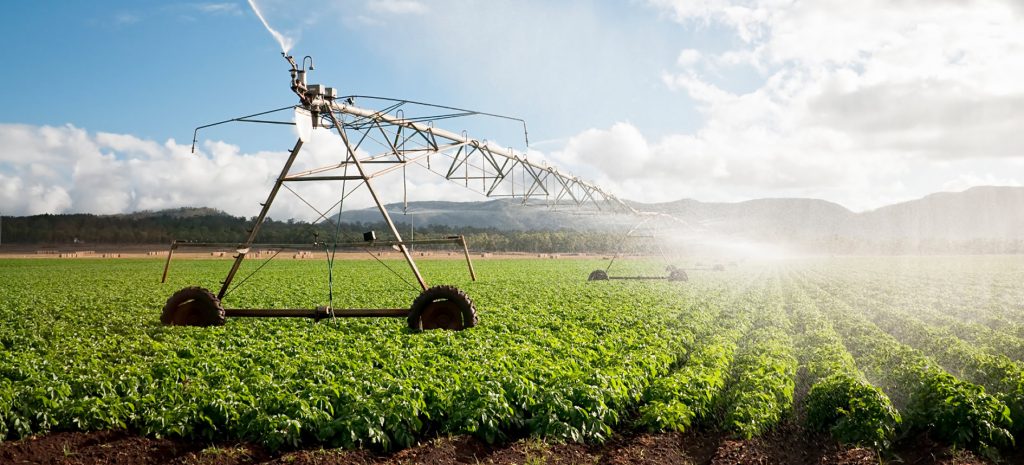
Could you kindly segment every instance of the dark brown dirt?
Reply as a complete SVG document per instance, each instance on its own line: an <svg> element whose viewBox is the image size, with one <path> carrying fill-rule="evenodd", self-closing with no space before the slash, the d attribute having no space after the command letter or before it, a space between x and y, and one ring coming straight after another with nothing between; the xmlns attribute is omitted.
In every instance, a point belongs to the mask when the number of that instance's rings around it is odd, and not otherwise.
<svg viewBox="0 0 1024 465"><path fill-rule="evenodd" d="M0 444L0 463L7 464L153 464L163 464L203 447L192 443L146 438L124 432L106 431L91 433L54 433L41 437Z"/></svg>
<svg viewBox="0 0 1024 465"><path fill-rule="evenodd" d="M691 452L686 449L686 444L681 433L667 433L663 434L645 434L629 437L617 437L604 446L601 457L598 462L602 465L629 465L649 463L688 463L693 462ZM692 441L692 444L696 445L704 441Z"/></svg>
<svg viewBox="0 0 1024 465"><path fill-rule="evenodd" d="M213 444L175 440L146 438L122 431L110 431L87 433L57 433L0 444L0 464L122 465L137 464L210 465L290 464L303 465L507 464L527 465L560 464L621 465L646 464L730 465L734 464L853 465L879 464L878 454L868 449L843 447L823 435L810 434L798 428L786 426L762 437L746 440L711 432L618 435L603 445L547 444L537 440L527 439L501 445L488 445L474 438L465 436L438 438L392 454L382 455L363 450L356 451L312 449L273 453L253 444L225 443ZM906 441L882 462L922 465L939 464L988 465L992 463L970 452L947 448L922 437ZM1004 457L1004 463L1023 463L1020 456Z"/></svg>

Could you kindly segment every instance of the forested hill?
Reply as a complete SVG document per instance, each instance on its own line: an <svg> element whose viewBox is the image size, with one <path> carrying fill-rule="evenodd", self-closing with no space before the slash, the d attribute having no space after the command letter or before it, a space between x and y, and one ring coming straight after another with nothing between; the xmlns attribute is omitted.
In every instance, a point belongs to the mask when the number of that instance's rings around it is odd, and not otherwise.
<svg viewBox="0 0 1024 465"><path fill-rule="evenodd" d="M58 246L77 244L166 244L173 240L236 243L244 239L252 219L237 217L209 208L184 208L154 212L141 212L123 215L50 214L21 217L3 217L2 222L2 244L28 244ZM437 238L455 234L464 234L475 250L484 251L561 252L592 252L615 251L621 238L617 236L595 231L581 233L572 230L502 231L495 228L457 227L440 224L415 225L415 236L421 238ZM259 243L311 243L316 238L329 241L338 232L339 241L359 241L365 231L375 230L380 238L387 238L383 222L346 221L338 231L327 225L314 225L299 221L279 221L268 218L261 227L258 239ZM412 225L399 218L396 222L408 241Z"/></svg>
<svg viewBox="0 0 1024 465"><path fill-rule="evenodd" d="M815 253L865 254L934 253L1024 253L1024 187L978 187L955 193L940 193L858 214L836 204L816 199L759 199L734 203L716 203L687 200L654 204L633 203L638 210L666 212L694 227L684 233L674 232L676 242L695 250L705 250L710 243L733 245L743 243L779 245L795 251ZM386 206L407 240L412 229L419 238L465 233L477 250L543 252L604 252L617 250L626 230L636 223L635 216L578 215L572 211L522 206L510 201L490 200L479 202L412 202L406 207L398 204ZM144 244L167 243L173 239L212 242L239 242L245 236L250 220L207 208L190 208L107 216L76 214L2 218L2 242L6 243L62 245L77 242L108 244ZM327 226L314 226L304 222L268 220L260 231L259 243L310 243L314 237L331 239L335 231ZM386 237L377 209L348 211L342 215L341 240L358 240L364 231L375 230L381 238Z"/></svg>
<svg viewBox="0 0 1024 465"><path fill-rule="evenodd" d="M696 241L724 243L750 242L785 246L789 249L814 253L866 254L933 253L1024 253L1024 187L981 186L958 192L938 193L865 212L854 212L838 204L818 199L796 198L765 198L732 203L699 201L689 199L653 204L632 203L638 210L664 212L693 225L699 236ZM482 202L410 202L408 209L398 204L387 206L392 216L421 225L443 224L459 227L493 227L503 230L542 230L556 228L569 228L581 231L621 231L626 223L611 223L608 217L580 215L540 208L524 208L512 202L493 200ZM346 212L342 218L354 221L371 219L379 214L376 209ZM693 243L695 238L687 237L685 242Z"/></svg>

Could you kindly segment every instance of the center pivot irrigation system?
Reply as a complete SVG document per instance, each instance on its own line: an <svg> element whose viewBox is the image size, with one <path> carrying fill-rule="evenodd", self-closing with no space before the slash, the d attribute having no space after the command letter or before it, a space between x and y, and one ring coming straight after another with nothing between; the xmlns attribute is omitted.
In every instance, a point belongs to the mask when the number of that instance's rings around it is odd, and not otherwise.
<svg viewBox="0 0 1024 465"><path fill-rule="evenodd" d="M681 268L670 263L671 259L657 238L662 231L653 224L658 221L687 229L694 229L691 225L671 215L653 212L635 212L635 214L641 216L641 220L625 233L619 244L619 251L612 256L605 267L591 272L586 280L591 281L620 280L650 280L689 281L687 271L708 270L723 271L725 267L717 264L710 268L704 267ZM653 243L657 248L658 254L666 265L664 269L667 274L662 276L644 275L631 275L617 276L609 274L612 267L620 256L624 255L624 251L628 241L641 238L649 238L654 239ZM666 225L662 225L660 229L671 229Z"/></svg>
<svg viewBox="0 0 1024 465"><path fill-rule="evenodd" d="M569 206L601 212L638 214L635 209L598 187L542 163L530 162L525 154L470 137L465 132L457 133L433 127L436 120L472 116L486 116L522 122L517 118L410 101L366 96L337 96L336 89L306 82L307 72L314 70L312 57L305 57L299 66L292 56L282 54L291 66L291 90L299 97L299 104L197 127L192 151L200 129L230 122L246 122L296 125L299 135L245 239L235 246L234 261L216 294L202 287L186 287L170 296L160 317L163 324L198 326L223 325L226 317L297 317L318 319L340 317L405 317L412 330L444 328L457 331L477 324L476 308L465 292L451 285L428 286L407 246L413 243L461 243L472 277L476 279L463 236L423 241L404 241L373 184L383 175L401 173L405 182L407 167L422 168L488 197L517 199L524 205ZM333 305L333 279L328 278L328 304L312 309L260 309L224 308L224 299L264 265L236 283L236 277L246 256L256 246L274 249L312 249L328 252L328 273L333 273L333 259L336 248L350 246L390 246L401 253L410 269L420 292L409 308L334 309ZM280 190L287 189L320 215L317 221L338 222L332 242L314 240L312 244L256 244L257 234ZM364 234L364 243L339 242L340 215L346 198L358 189L366 189L394 240L377 241L374 232ZM317 127L335 132L344 146L332 163L299 170L301 149ZM328 209L320 210L289 186L295 183L329 183L339 188L339 200ZM173 242L169 251L163 277L165 281L174 250L184 247L222 247L226 244ZM260 119L265 115L293 109L293 122ZM356 99L384 102L383 108L374 110L355 106ZM427 108L432 114L412 115ZM407 182L401 185L405 196ZM528 136L523 122L524 140Z"/></svg>

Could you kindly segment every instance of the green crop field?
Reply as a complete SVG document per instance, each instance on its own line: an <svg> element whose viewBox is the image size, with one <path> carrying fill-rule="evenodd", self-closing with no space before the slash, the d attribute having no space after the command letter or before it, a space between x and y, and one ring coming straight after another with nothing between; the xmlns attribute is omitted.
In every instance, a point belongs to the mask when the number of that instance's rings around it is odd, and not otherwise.
<svg viewBox="0 0 1024 465"><path fill-rule="evenodd" d="M586 281L587 274L604 263L584 260L487 260L476 263L481 280L470 282L462 261L426 261L421 264L430 282L456 285L467 291L477 305L481 324L465 331L410 333L403 319L342 319L317 323L300 319L231 319L222 327L166 327L159 324L160 308L171 293L189 284L215 288L229 265L226 261L176 261L168 284L158 284L162 262L151 260L0 260L0 438L12 439L51 431L123 428L153 436L252 440L272 448L312 445L398 449L441 434L471 434L489 442L530 435L552 440L602 442L618 431L723 430L744 438L761 435L785 421L828 432L840 441L883 449L899 437L924 432L942 443L984 451L1012 448L1024 433L1024 262L1012 257L959 258L838 258L738 264L723 271L693 271L689 281ZM326 303L325 263L310 261L276 261L228 297L226 307L312 307ZM372 260L335 263L335 307L407 307L418 292ZM661 272L655 263L628 260L617 266L623 274Z"/></svg>

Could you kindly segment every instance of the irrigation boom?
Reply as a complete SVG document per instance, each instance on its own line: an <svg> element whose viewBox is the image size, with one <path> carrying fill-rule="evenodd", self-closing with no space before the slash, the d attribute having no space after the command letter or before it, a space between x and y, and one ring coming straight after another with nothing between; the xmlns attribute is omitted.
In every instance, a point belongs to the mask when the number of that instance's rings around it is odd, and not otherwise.
<svg viewBox="0 0 1024 465"><path fill-rule="evenodd" d="M320 318L326 316L406 316L412 329L447 328L457 330L474 325L477 320L475 308L464 292L451 286L430 286L422 275L399 232L373 183L379 178L390 173L402 173L404 181L407 167L420 167L488 197L516 199L524 205L542 205L552 208L571 207L598 212L643 214L596 185L559 171L555 167L529 160L526 154L460 133L433 127L435 121L466 116L481 115L523 121L510 117L409 101L361 96L338 97L335 89L317 84L307 84L307 72L313 70L312 58L306 56L300 65L290 56L282 54L290 64L291 88L300 101L297 105L202 126L196 129L196 140L199 129L234 121L296 125L299 135L245 239L237 245L233 263L217 294L198 287L185 288L170 297L161 318L165 324L194 325L222 325L226 316L295 316ZM346 197L359 188L365 188L394 239L387 243L402 253L421 291L409 309L392 309L347 311L333 308L333 287L327 305L314 310L298 309L224 309L221 303L233 289L236 276L253 245L273 203L282 188L293 193L320 215L317 221L330 219L335 207L340 215ZM336 162L292 172L304 144L311 139L316 128L330 130L339 137L344 147ZM323 182L340 184L339 201L327 209L318 208L290 188L291 183ZM254 118L285 109L294 109L294 122L280 122ZM384 108L376 110L355 106L356 98L388 102ZM442 114L409 114L425 108L432 111L445 110ZM174 249L189 245L176 241L168 255L168 267ZM314 244L327 248L340 245L336 236L333 243ZM375 234L367 233L366 242L375 242ZM458 237L465 251L465 241Z"/></svg>

